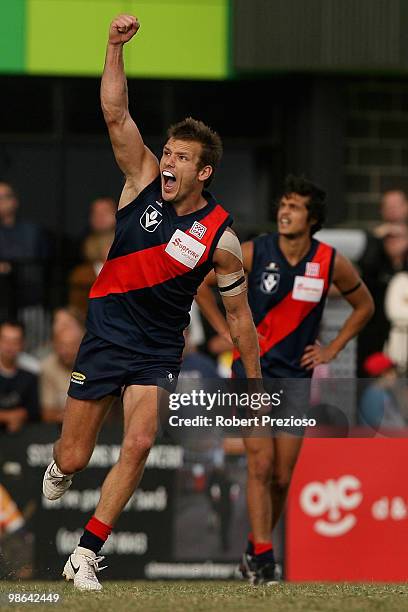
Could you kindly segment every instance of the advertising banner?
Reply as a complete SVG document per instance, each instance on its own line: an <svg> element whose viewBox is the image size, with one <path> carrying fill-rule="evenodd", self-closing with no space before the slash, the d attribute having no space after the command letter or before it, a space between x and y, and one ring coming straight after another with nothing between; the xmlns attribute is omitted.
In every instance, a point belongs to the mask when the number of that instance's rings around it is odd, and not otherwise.
<svg viewBox="0 0 408 612"><path fill-rule="evenodd" d="M45 469L51 460L53 442L58 436L56 427L39 425L31 427L18 435L2 437L1 453L2 467L1 483L9 493L26 518L26 530L32 534L34 575L39 578L50 579L59 577L67 557L76 546L86 524L93 513L99 498L100 488L105 476L119 456L122 432L118 425L103 429L88 468L76 476L71 487L61 499L52 502L42 496L42 480ZM127 504L102 552L109 555L109 579L144 577L146 562L168 560L173 555L173 511L175 478L176 472L183 465L183 451L180 447L158 443L151 451L141 484Z"/></svg>
<svg viewBox="0 0 408 612"><path fill-rule="evenodd" d="M406 467L408 463L408 445L406 439L306 439L304 444L291 487L287 515L286 548L286 578L293 581L406 581L408 577L408 566L406 562L408 539L408 481L406 475Z"/></svg>
<svg viewBox="0 0 408 612"><path fill-rule="evenodd" d="M248 531L245 497L246 466L244 455L225 458L221 439L213 438L185 441L184 447L168 437L158 439L149 456L141 483L123 511L101 554L106 556L103 579L229 579L236 576L238 560L244 548ZM31 425L16 434L0 435L0 578L22 578L59 579L67 558L77 545L85 525L93 514L99 499L100 488L107 473L117 460L123 435L121 425L108 423L103 429L89 464L84 471L76 475L69 490L58 500L48 501L42 494L42 481L45 469L51 460L53 444L59 435L59 427L52 425Z"/></svg>

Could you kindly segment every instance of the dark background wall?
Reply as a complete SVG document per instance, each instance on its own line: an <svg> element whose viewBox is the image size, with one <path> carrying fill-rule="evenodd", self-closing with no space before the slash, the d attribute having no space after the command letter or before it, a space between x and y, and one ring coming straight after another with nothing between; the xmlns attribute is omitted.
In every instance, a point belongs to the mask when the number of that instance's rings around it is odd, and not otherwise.
<svg viewBox="0 0 408 612"><path fill-rule="evenodd" d="M329 223L361 225L377 217L377 204L382 190L392 187L408 188L406 165L408 154L408 87L403 80L337 76L277 75L267 77L239 79L224 82L132 80L129 84L130 107L147 142L159 156L167 125L188 115L198 116L220 132L225 144L225 154L212 189L224 204L232 211L243 234L264 229L273 222L272 205L281 188L282 180L288 172L303 173L324 185L329 191ZM99 105L99 79L0 77L0 179L12 181L20 194L22 214L27 218L43 224L57 233L81 234L85 226L89 201L102 194L119 196L123 179L114 161Z"/></svg>

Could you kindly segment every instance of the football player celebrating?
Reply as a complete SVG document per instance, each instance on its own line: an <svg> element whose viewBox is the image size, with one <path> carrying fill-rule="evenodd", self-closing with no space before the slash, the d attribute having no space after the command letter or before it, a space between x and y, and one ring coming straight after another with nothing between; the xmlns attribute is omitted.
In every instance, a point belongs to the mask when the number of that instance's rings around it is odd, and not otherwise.
<svg viewBox="0 0 408 612"><path fill-rule="evenodd" d="M102 588L97 577L101 558L98 553L139 482L156 433L158 401L175 386L180 367L184 341L183 332L189 322L189 311L197 289L210 269L214 268L227 312L230 332L240 352L248 377L260 378L259 349L256 332L248 305L240 244L230 227L232 221L229 215L205 189L210 183L222 153L220 137L202 122L189 118L169 128L160 163L146 146L128 108L127 86L123 60L123 46L133 38L139 28L137 18L122 14L111 23L101 87L101 104L117 163L125 175L126 181L120 198L115 237L106 262L90 292L86 334L79 350L69 389L61 436L54 446L54 460L47 468L43 483L43 493L50 501L60 498L71 484L73 475L87 465L92 454L100 428L114 396L119 396L123 389L124 437L119 458L105 479L94 515L87 524L78 546L68 559L63 574L79 589L98 590Z"/></svg>

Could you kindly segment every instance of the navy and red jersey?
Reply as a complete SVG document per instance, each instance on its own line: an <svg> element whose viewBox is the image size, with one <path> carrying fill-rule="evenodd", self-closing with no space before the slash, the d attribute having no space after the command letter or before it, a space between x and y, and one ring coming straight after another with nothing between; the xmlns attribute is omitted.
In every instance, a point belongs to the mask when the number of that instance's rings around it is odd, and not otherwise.
<svg viewBox="0 0 408 612"><path fill-rule="evenodd" d="M232 224L232 218L207 191L202 193L208 202L201 210L178 217L172 204L161 200L161 181L159 176L139 194L133 202L118 211L115 237L106 262L90 291L87 324L87 331L114 344L139 352L180 358L184 344L183 331L189 322L189 313L193 299L201 282L212 267L212 257L217 244L226 227Z"/></svg>
<svg viewBox="0 0 408 612"><path fill-rule="evenodd" d="M253 241L254 246L252 270L248 277L248 299L258 333L259 340L262 372L265 377L281 378L310 377L312 373L299 365L306 346L314 343L317 337L328 290L331 283L335 254L335 249L312 238L310 250L296 266L290 265L279 248L277 233L260 236ZM243 369L239 355L235 353L233 369L236 376L242 377Z"/></svg>

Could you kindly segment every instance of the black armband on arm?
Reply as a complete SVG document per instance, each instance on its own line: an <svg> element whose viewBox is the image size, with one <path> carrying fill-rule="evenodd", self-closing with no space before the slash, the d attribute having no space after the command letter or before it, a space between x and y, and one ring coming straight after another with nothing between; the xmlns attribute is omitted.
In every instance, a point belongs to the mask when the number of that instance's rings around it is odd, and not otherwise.
<svg viewBox="0 0 408 612"><path fill-rule="evenodd" d="M356 291L362 284L362 283L360 280L354 287L346 291L342 291L341 294L344 296L346 296Z"/></svg>

